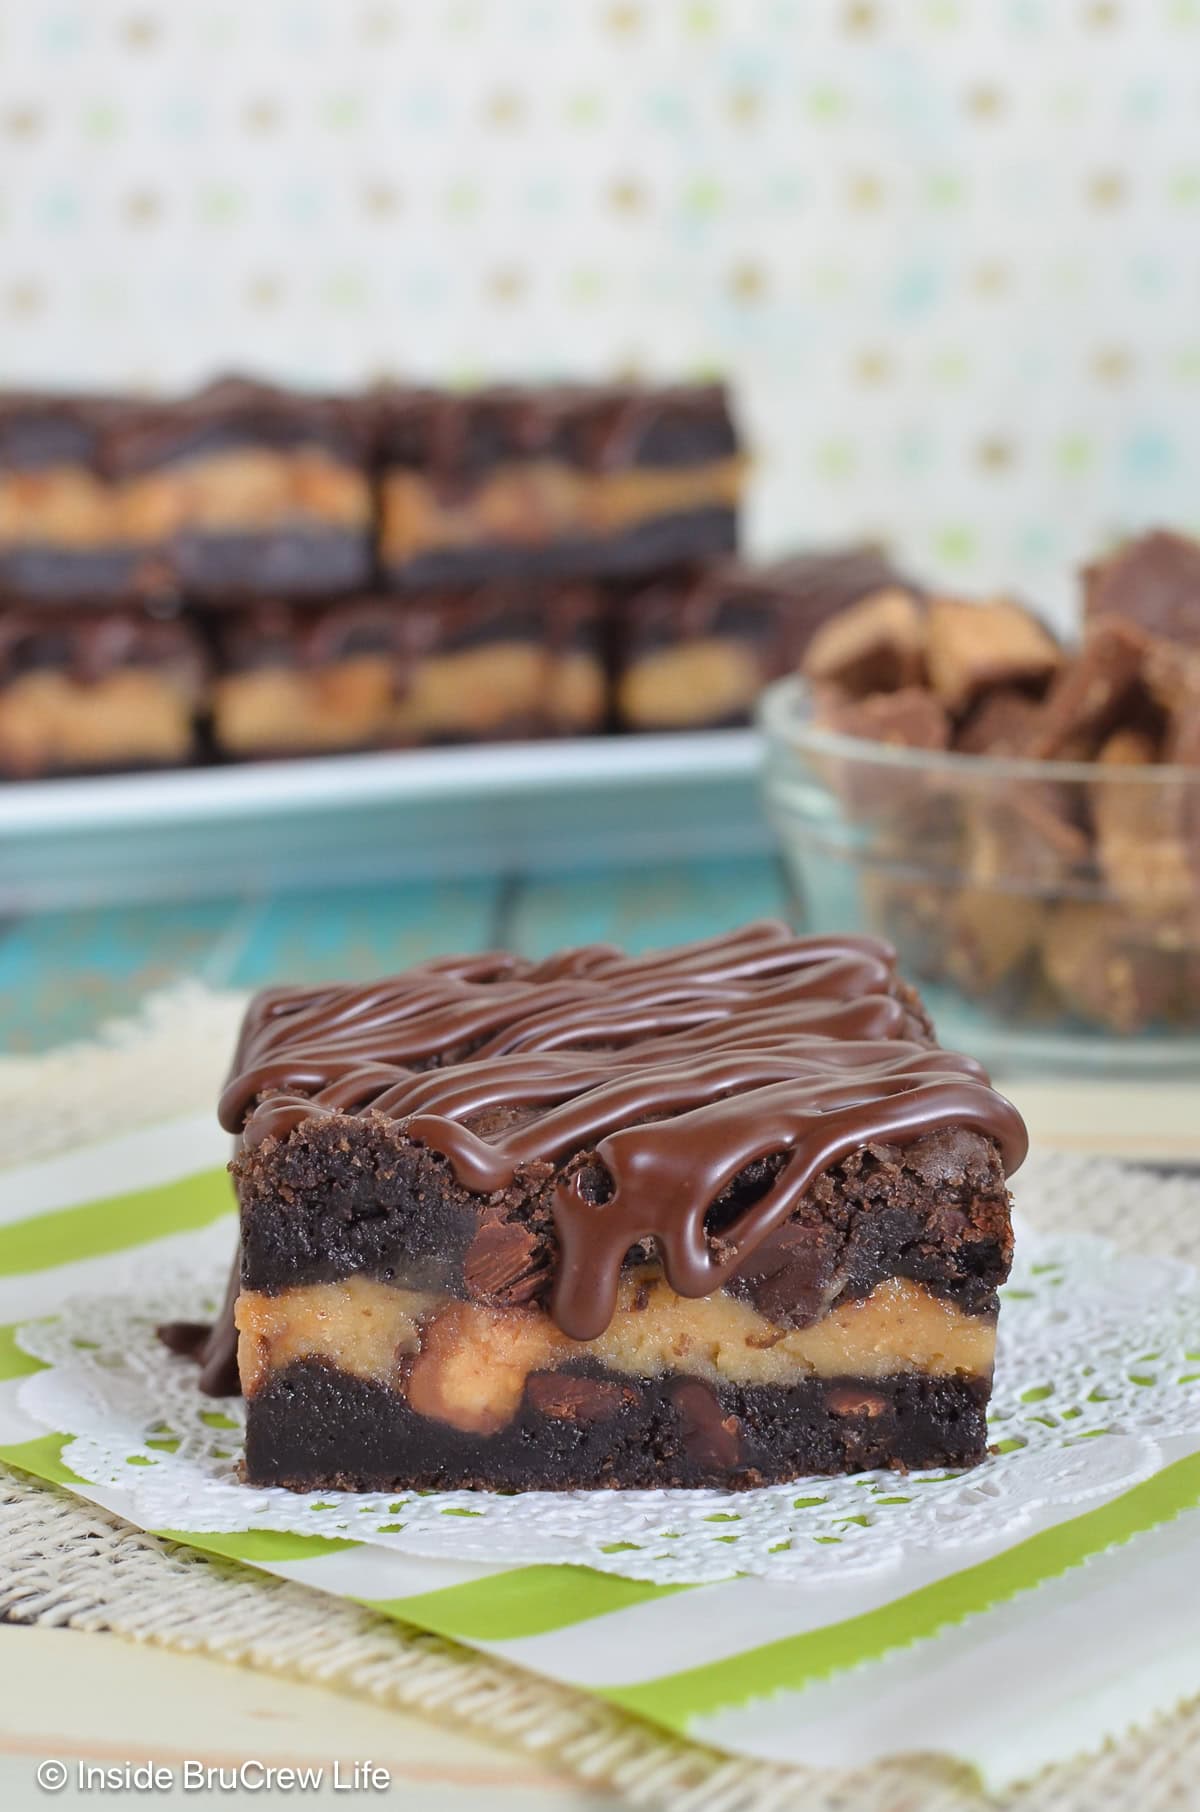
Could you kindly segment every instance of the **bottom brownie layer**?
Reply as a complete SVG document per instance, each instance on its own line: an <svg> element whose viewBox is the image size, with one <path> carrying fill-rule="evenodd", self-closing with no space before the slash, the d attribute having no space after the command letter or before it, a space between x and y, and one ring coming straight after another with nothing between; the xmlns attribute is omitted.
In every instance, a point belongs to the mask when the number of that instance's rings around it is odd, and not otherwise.
<svg viewBox="0 0 1200 1812"><path fill-rule="evenodd" d="M906 1375L868 1381L811 1379L787 1388L737 1388L681 1377L640 1381L611 1373L558 1371L530 1377L522 1407L510 1423L491 1436L466 1433L415 1413L389 1387L349 1376L321 1361L303 1360L276 1374L248 1405L244 1471L248 1484L296 1489L529 1489L699 1487L747 1488L815 1473L827 1475L888 1467L898 1470L972 1466L985 1454L989 1379Z"/></svg>
<svg viewBox="0 0 1200 1812"><path fill-rule="evenodd" d="M366 526L352 528L284 526L265 527L261 533L185 531L176 536L172 549L173 570L184 592L199 599L242 599L258 597L322 597L362 588L371 578L371 554Z"/></svg>
<svg viewBox="0 0 1200 1812"><path fill-rule="evenodd" d="M731 553L737 545L737 511L722 504L654 517L607 536L565 535L535 543L482 539L476 543L430 548L399 559L383 551L383 570L389 583L401 589L453 586L497 579L619 578Z"/></svg>
<svg viewBox="0 0 1200 1812"><path fill-rule="evenodd" d="M131 545L55 546L35 541L0 545L0 595L31 601L45 600L60 603L123 600L164 590L162 576L141 570L154 564L144 549Z"/></svg>

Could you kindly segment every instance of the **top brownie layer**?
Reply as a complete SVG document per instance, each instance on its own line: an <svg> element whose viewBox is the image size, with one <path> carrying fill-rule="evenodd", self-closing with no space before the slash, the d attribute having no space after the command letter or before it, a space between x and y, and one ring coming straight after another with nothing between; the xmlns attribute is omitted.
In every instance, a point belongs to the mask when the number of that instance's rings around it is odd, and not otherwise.
<svg viewBox="0 0 1200 1812"><path fill-rule="evenodd" d="M159 618L134 608L97 605L63 608L8 606L0 613L0 687L35 671L50 670L83 685L91 685L125 669L143 667L174 677L191 692L197 692L207 670L201 646L193 625L177 617Z"/></svg>
<svg viewBox="0 0 1200 1812"><path fill-rule="evenodd" d="M361 400L287 389L238 377L227 377L215 381L194 394L175 400L129 404L106 418L101 454L108 473L124 477L229 448L252 446L284 451L315 443L346 463L362 464L369 449L368 412Z"/></svg>
<svg viewBox="0 0 1200 1812"><path fill-rule="evenodd" d="M90 466L97 460L101 431L123 406L117 399L61 393L0 392L0 470L31 472L55 466Z"/></svg>
<svg viewBox="0 0 1200 1812"><path fill-rule="evenodd" d="M633 385L496 385L462 393L399 386L366 396L344 396L296 390L229 375L183 397L140 399L99 394L0 392L0 467L27 469L60 464L92 464L115 476L131 475L224 447L251 444L282 450L313 442L357 463L375 446L386 461L425 468L435 478L482 470L502 461L550 457L598 471L632 465L688 466L731 457L740 449L726 391L720 384L645 387Z"/></svg>
<svg viewBox="0 0 1200 1812"><path fill-rule="evenodd" d="M630 466L689 466L725 459L738 453L738 438L723 385L684 386L595 385L491 386L464 393L396 389L380 393L374 404L378 451L386 463L417 467L438 481L465 477L505 462L549 458L598 472Z"/></svg>

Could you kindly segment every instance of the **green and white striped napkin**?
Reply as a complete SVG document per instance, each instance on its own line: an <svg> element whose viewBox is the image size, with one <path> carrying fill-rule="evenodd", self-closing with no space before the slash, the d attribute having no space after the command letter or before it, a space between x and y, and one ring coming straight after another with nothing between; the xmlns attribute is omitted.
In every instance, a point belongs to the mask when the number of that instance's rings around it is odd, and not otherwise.
<svg viewBox="0 0 1200 1812"><path fill-rule="evenodd" d="M1192 1590L1200 1555L1200 1438L1175 1434L1158 1441L1163 1463L1152 1476L1074 1512L1049 1507L1012 1546L969 1565L955 1549L924 1558L919 1571L831 1579L817 1588L746 1576L705 1585L651 1584L577 1566L505 1565L425 1558L368 1543L262 1530L227 1533L156 1530L188 1544L359 1602L616 1704L665 1728L744 1756L854 1768L891 1753L943 1752L973 1766L987 1786L998 1787L1120 1734L1200 1691L1200 1642ZM0 1458L135 1521L132 1490L82 1479L69 1466L71 1434L35 1423L21 1401L22 1386L40 1367L17 1342L19 1324L53 1314L69 1297L145 1290L157 1264L177 1270L197 1232L232 1214L222 1138L207 1119L187 1119L0 1175Z"/></svg>

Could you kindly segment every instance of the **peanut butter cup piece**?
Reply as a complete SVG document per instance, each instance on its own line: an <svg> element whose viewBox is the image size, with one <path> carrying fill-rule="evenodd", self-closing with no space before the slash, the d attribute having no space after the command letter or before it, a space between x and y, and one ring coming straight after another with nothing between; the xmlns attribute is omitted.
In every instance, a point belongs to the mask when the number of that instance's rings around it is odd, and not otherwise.
<svg viewBox="0 0 1200 1812"><path fill-rule="evenodd" d="M878 693L866 698L848 698L831 690L824 691L817 700L816 715L819 724L838 733L892 746L934 751L947 749L950 735L950 720L943 706L931 691L919 686L906 686L898 691Z"/></svg>
<svg viewBox="0 0 1200 1812"><path fill-rule="evenodd" d="M1200 719L1200 647L1189 648L1177 643L1155 640L1148 643L1143 664L1144 681L1151 696L1171 721L1170 729L1178 721L1190 716Z"/></svg>
<svg viewBox="0 0 1200 1812"><path fill-rule="evenodd" d="M1070 788L1055 782L1020 779L968 803L965 808L965 869L973 885L984 888L1029 887L1039 891L1060 886L1089 859L1090 837L1077 818L1078 801Z"/></svg>
<svg viewBox="0 0 1200 1812"><path fill-rule="evenodd" d="M1200 698L1192 708L1181 712L1170 726L1163 753L1166 761L1178 766L1200 768ZM1200 787L1200 779L1195 784Z"/></svg>
<svg viewBox="0 0 1200 1812"><path fill-rule="evenodd" d="M912 593L899 587L889 587L870 594L839 612L816 631L806 651L802 671L813 684L834 685L854 698L920 685L925 677L925 627L923 610Z"/></svg>
<svg viewBox="0 0 1200 1812"><path fill-rule="evenodd" d="M959 726L952 745L958 752L1001 759L1017 758L1025 755L1040 716L1039 704L1026 693L1014 689L1002 688L986 694Z"/></svg>
<svg viewBox="0 0 1200 1812"><path fill-rule="evenodd" d="M1134 914L1187 913L1195 898L1197 882L1196 851L1189 851L1185 820L1186 786L1161 777L1138 780L1128 776L1156 768L1160 751L1156 740L1143 730L1127 729L1115 732L1103 745L1098 759L1096 780L1090 791L1098 857L1113 892Z"/></svg>
<svg viewBox="0 0 1200 1812"><path fill-rule="evenodd" d="M1042 900L1018 891L967 886L950 903L943 942L945 974L966 993L975 997L988 997L1020 970L1036 947L1044 916Z"/></svg>
<svg viewBox="0 0 1200 1812"><path fill-rule="evenodd" d="M938 752L947 749L951 722L938 700L924 687L907 687L858 700L826 687L815 700L815 723L836 733L880 745L877 760L867 751L847 759L835 754L822 759L822 772L850 815L885 819L887 836L898 833L909 839L941 835L945 827L936 780L922 767L888 762L887 749L896 748Z"/></svg>
<svg viewBox="0 0 1200 1812"><path fill-rule="evenodd" d="M948 711L957 716L966 710L976 699L993 688L1019 686L1038 688L1051 679L1062 663L1062 651L1053 636L1031 612L1009 599L978 602L943 596L930 600L927 618L927 652L930 683Z"/></svg>
<svg viewBox="0 0 1200 1812"><path fill-rule="evenodd" d="M1047 696L1028 751L1037 758L1087 759L1112 729L1144 712L1148 701L1144 680L1144 664L1148 643L1143 631L1116 618L1097 623L1089 632L1080 651L1062 671Z"/></svg>
<svg viewBox="0 0 1200 1812"><path fill-rule="evenodd" d="M1083 568L1085 612L1090 622L1113 617L1123 620L1158 638L1200 649L1200 541L1170 531L1154 530L1126 543L1104 558Z"/></svg>
<svg viewBox="0 0 1200 1812"><path fill-rule="evenodd" d="M1177 980L1177 965L1170 950L1159 947L1150 928L1132 923L1122 906L1092 901L1067 901L1058 905L1049 916L1041 945L1044 972L1061 1003L1088 1023L1125 1035L1139 1032L1169 1014Z"/></svg>

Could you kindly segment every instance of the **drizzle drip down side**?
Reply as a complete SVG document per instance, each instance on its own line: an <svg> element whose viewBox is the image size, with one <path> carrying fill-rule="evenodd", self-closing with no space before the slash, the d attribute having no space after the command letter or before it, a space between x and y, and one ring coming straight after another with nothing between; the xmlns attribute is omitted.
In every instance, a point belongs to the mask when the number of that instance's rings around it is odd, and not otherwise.
<svg viewBox="0 0 1200 1812"><path fill-rule="evenodd" d="M548 1072L546 1058L487 1064L416 1078L409 1093L406 1135L445 1156L463 1188L485 1195L511 1186L522 1166L539 1162L564 1167L552 1200L560 1250L550 1312L564 1333L584 1341L604 1333L615 1307L622 1263L631 1248L645 1242L657 1247L669 1285L685 1298L707 1295L728 1281L773 1231L789 1219L818 1175L871 1143L907 1144L934 1132L963 1127L995 1141L1009 1175L1025 1157L1028 1136L1014 1107L986 1084L973 1060L926 1047L887 1041L858 1042L812 1038L730 1046L715 1052L634 1065L617 1059ZM713 1229L710 1217L750 1167L763 1159L777 1164L769 1187ZM510 1131L485 1137L469 1123L499 1102L537 1108Z"/></svg>

